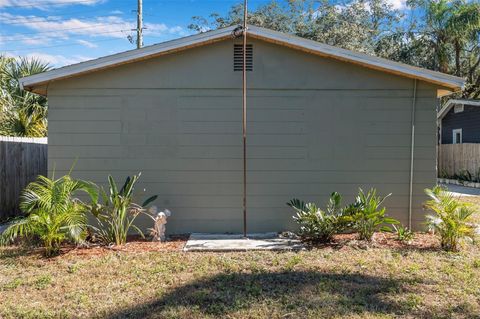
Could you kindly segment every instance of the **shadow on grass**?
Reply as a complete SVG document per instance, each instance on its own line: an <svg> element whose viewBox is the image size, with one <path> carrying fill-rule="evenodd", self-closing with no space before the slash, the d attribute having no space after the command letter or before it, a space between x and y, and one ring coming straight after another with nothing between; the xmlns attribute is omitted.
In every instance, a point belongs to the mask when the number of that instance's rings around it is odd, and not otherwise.
<svg viewBox="0 0 480 319"><path fill-rule="evenodd" d="M107 314L105 318L149 318L205 316L224 317L239 312L257 311L258 316L276 317L281 315L290 314L294 317L302 317L314 315L319 315L323 317L342 316L365 313L392 314L402 313L409 310L407 305L396 302L395 294L402 290L401 283L395 280L375 277L358 274L335 274L310 271L289 271L285 272L247 274L243 273L221 274L195 281L162 294L158 298L148 302Z"/></svg>

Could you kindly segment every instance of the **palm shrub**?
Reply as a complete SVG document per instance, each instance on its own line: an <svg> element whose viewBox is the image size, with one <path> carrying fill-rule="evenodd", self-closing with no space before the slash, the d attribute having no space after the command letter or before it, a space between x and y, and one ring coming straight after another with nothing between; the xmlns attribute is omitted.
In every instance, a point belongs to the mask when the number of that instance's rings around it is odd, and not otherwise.
<svg viewBox="0 0 480 319"><path fill-rule="evenodd" d="M43 137L47 135L47 124L46 115L39 111L30 112L23 108L11 109L13 108L8 108L3 112L2 119L0 119L0 135L24 137Z"/></svg>
<svg viewBox="0 0 480 319"><path fill-rule="evenodd" d="M64 241L69 240L75 243L80 243L85 239L87 232L87 219L86 215L89 207L80 200L73 197L77 192L82 191L88 194L92 201L97 201L98 193L96 186L92 183L80 180L75 180L68 174L58 179L50 178L43 176L39 176L35 182L30 183L22 193L20 197L20 209L25 212L26 216L14 219L1 236L2 243L8 243L13 241L18 238L37 239L41 242L44 248L44 254L48 257L58 253L61 245Z"/></svg>
<svg viewBox="0 0 480 319"><path fill-rule="evenodd" d="M425 189L425 193L430 199L423 205L435 213L435 215L427 215L427 224L428 228L438 234L441 239L441 246L444 250L451 251L458 251L464 241L473 241L475 238L475 225L472 220L472 216L474 212L467 204L459 202L454 196L445 189L439 186L437 186L432 189Z"/></svg>
<svg viewBox="0 0 480 319"><path fill-rule="evenodd" d="M25 58L16 59L0 55L0 134L12 136L31 137L42 137L47 135L47 101L45 97L23 90L20 85L20 78L31 75L47 71L52 68L47 64L37 59Z"/></svg>
<svg viewBox="0 0 480 319"><path fill-rule="evenodd" d="M296 211L296 215L293 217L300 227L299 234L304 240L316 242L330 242L333 236L343 230L342 211L340 207L341 199L341 195L335 192L331 194L331 195L325 211L318 208L315 203L306 203L298 199L293 199L286 204L291 207Z"/></svg>
<svg viewBox="0 0 480 319"><path fill-rule="evenodd" d="M386 207L380 208L385 199L391 195L383 196L377 196L376 189L372 188L366 194L360 187L359 193L356 197L355 202L344 209L344 220L348 222L354 231L358 232L360 240L364 240L371 241L374 233L377 231L391 231L389 224L397 224L400 222L393 218L386 216Z"/></svg>
<svg viewBox="0 0 480 319"><path fill-rule="evenodd" d="M134 188L141 174L131 177L127 177L125 182L119 191L115 181L112 176L108 176L109 190L108 195L102 187L100 192L104 202L103 204L95 203L92 208L92 212L96 218L99 226L95 228L100 240L106 244L111 244L122 245L126 243L128 234L131 229L135 229L143 238L143 232L133 223L139 214L145 213L144 207L156 199L158 196L152 196L145 200L141 206L133 202L133 194Z"/></svg>

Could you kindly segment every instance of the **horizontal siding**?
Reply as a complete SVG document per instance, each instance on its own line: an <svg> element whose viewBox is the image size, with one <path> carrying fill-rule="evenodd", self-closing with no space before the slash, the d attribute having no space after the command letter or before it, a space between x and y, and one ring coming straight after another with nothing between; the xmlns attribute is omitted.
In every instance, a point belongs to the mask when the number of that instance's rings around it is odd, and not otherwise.
<svg viewBox="0 0 480 319"><path fill-rule="evenodd" d="M190 97L191 91L183 90L179 93L162 90L157 98L137 96L136 110L142 115L133 116L123 109L133 107L121 97L120 108L107 108L103 111L122 115L119 119L112 115L108 121L105 113L91 112L89 107L59 108L63 112L84 115L80 118L69 117L68 121L61 121L56 109L52 110L49 153L51 171L55 167L57 174L67 171L76 160L74 175L102 184L110 172L120 181L127 175L141 171L143 175L139 187L146 194L159 194L158 206L171 208L175 215L169 223L170 231L177 232L189 231L193 221L207 220L223 226L222 230L239 231L241 224L231 225L241 212L242 172L241 124L239 120L238 101L236 97L199 96L197 90L195 98ZM392 120L391 114L372 108L374 101L370 96L364 99L336 96L334 105L326 102L322 91L309 98L287 96L283 100L280 95L288 92L255 92L250 98L249 116L248 137L248 205L252 226L259 231L266 230L266 225L277 230L291 227L291 212L285 204L290 199L295 197L324 203L332 191L340 191L348 202L353 200L358 188L377 187L382 194L394 193L387 203L392 215L406 222L406 213L408 209L408 173L410 162L410 125L408 108L401 109L404 98L399 101L389 99L395 121L380 121L381 118ZM416 213L414 220L422 220L421 206L423 189L432 185L435 177L435 147L432 121L427 121L428 117L435 118L431 99L419 99L417 128L414 189ZM211 226L198 226L195 231L221 231ZM94 120L100 113L103 118Z"/></svg>
<svg viewBox="0 0 480 319"><path fill-rule="evenodd" d="M209 159L199 158L177 159L146 159L139 157L128 159L105 159L103 158L83 159L76 164L76 169L81 170L104 171L109 169L113 171L122 170L140 170L151 171L162 167L164 171L242 171L242 159L227 159L217 158ZM410 165L410 160L383 159L375 160L357 158L355 164L355 168L352 167L352 160L346 159L317 160L313 161L292 159L249 159L249 170L253 172L258 171L285 171L296 172L305 171L309 172L322 171L357 171L372 172L395 171L402 172L409 169ZM417 171L429 171L433 168L431 160L416 160L415 165ZM61 158L55 158L56 167L63 169L70 167L76 156L67 159Z"/></svg>
<svg viewBox="0 0 480 319"><path fill-rule="evenodd" d="M147 145L166 146L174 144L180 146L212 147L219 146L237 146L242 145L242 141L237 134L226 133L222 134L201 134L189 133L180 135L174 134L166 134L159 137L137 133L115 134L107 133L103 134L93 133L60 133L51 135L51 144L60 146L81 145L87 146L92 145L102 146L121 145ZM270 134L270 136L263 134L249 134L249 145L267 147L271 146L296 147L301 146L306 147L310 141L306 138L307 134ZM364 147L389 147L394 143L400 147L410 147L410 135L404 134L367 134L363 136ZM416 144L420 147L431 147L431 134L417 134ZM330 138L333 133L319 131L323 138ZM275 136L272 140L271 136ZM348 139L347 135L344 139Z"/></svg>
<svg viewBox="0 0 480 319"><path fill-rule="evenodd" d="M452 108L442 120L442 144L453 144L453 129L462 129L462 143L480 143L480 108L477 106L472 106L464 105L464 112L454 113L454 108Z"/></svg>
<svg viewBox="0 0 480 319"><path fill-rule="evenodd" d="M401 183L408 184L408 176L402 171L386 171L381 174L371 174L370 171L349 170L349 171L344 170L338 171L334 170L328 171L257 171L248 175L249 183L256 184L317 184L321 184L325 183L329 185L344 184L360 185L364 183L375 184L385 183L387 181L395 181L395 183ZM154 170L142 170L142 182L157 183L160 185L165 183L201 185L206 184L241 184L240 179L242 175L242 170L232 171L215 171L215 175L210 171L203 170L197 171L186 170L178 171L169 171L156 169ZM101 171L97 171L89 169L79 169L75 166L74 175L101 183L105 180L109 173L118 178L122 178L127 173L135 173L136 171L123 170ZM422 184L429 184L435 178L435 174L430 171L416 171L415 177L415 181ZM57 166L56 171L60 175L68 172L68 170L59 170Z"/></svg>
<svg viewBox="0 0 480 319"><path fill-rule="evenodd" d="M109 173L119 181L132 174L142 172L137 197L158 194L157 206L174 211L167 228L169 232L207 231L212 232L240 232L242 225L242 142L240 74L216 67L223 60L231 61L231 47L227 44L200 49L195 55L188 53L118 68L52 84L49 88L49 170L61 174L66 173L75 161L74 176L104 184ZM255 69L249 76L248 112L247 161L248 222L251 231L278 231L294 227L291 217L292 211L284 204L294 196L323 205L332 191L340 191L345 197L345 203L353 200L358 188L376 187L381 194L393 193L386 203L389 212L405 223L407 219L409 183L411 114L413 81L338 62L333 62L285 48L274 51L275 45L256 43L254 53ZM435 118L435 88L419 81L416 117L414 199L414 222L418 227L424 216L421 203L426 199L422 190L435 184ZM149 227L151 222L143 218L143 226ZM271 54L271 59L264 59L263 53Z"/></svg>
<svg viewBox="0 0 480 319"><path fill-rule="evenodd" d="M172 147L165 146L145 145L102 146L94 145L89 146L81 145L74 146L60 145L48 147L53 157L60 159L70 159L74 158L102 160L101 159L135 158L154 159L158 160L172 157ZM242 159L242 151L236 146L198 146L176 147L175 153L178 158L185 159ZM248 152L248 159L306 159L308 156L308 152L305 147L297 146L255 146L249 145ZM366 146L362 152L365 153L365 158L373 160L410 160L410 146L400 147L378 147ZM419 160L430 160L432 152L434 151L434 147L418 147L416 157Z"/></svg>

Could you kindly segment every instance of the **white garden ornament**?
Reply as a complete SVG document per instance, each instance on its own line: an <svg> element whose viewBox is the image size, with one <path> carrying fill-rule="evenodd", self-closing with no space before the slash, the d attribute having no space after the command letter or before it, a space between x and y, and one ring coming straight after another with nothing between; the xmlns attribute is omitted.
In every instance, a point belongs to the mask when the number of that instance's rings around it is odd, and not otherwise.
<svg viewBox="0 0 480 319"><path fill-rule="evenodd" d="M152 217L154 221L154 226L151 232L153 236L153 241L159 241L163 242L166 240L165 233L167 221L167 218L171 216L171 211L167 209L163 210L165 211L158 212L157 206L153 206L149 208L149 212Z"/></svg>

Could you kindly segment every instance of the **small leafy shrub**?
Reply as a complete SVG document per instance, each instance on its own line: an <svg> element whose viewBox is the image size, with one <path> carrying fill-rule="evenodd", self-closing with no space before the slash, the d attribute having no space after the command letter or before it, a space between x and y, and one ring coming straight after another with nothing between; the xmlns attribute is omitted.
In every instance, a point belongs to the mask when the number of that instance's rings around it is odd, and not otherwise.
<svg viewBox="0 0 480 319"><path fill-rule="evenodd" d="M456 179L457 179L462 182L467 182L474 181L473 177L470 171L469 171L465 169L461 169L456 175Z"/></svg>
<svg viewBox="0 0 480 319"><path fill-rule="evenodd" d="M474 175L473 180L473 182L480 182L480 169L479 167Z"/></svg>
<svg viewBox="0 0 480 319"><path fill-rule="evenodd" d="M437 186L432 189L425 189L425 192L430 199L425 202L424 206L434 212L436 215L428 215L426 224L430 230L438 234L441 239L441 245L444 250L451 251L459 251L459 250L464 241L473 241L475 238L475 225L472 219L473 210L466 204L460 202L450 193L445 189L439 186Z"/></svg>
<svg viewBox="0 0 480 319"><path fill-rule="evenodd" d="M390 196L391 194L384 197L377 196L376 189L372 188L365 194L363 190L359 188L359 193L356 198L354 203L345 208L345 215L344 219L350 223L351 228L359 234L359 239L364 240L371 241L371 240L375 231L391 231L391 228L386 224L398 224L399 222L395 219L386 216L386 211L385 207L381 208L380 207L386 198Z"/></svg>
<svg viewBox="0 0 480 319"><path fill-rule="evenodd" d="M39 176L37 180L29 184L22 193L20 197L20 208L27 216L15 219L2 234L1 241L5 243L11 242L18 238L24 238L41 242L44 248L44 252L45 256L49 257L58 253L62 243L68 240L76 243L80 243L85 239L87 232L87 219L86 214L88 211L88 206L78 199L72 196L78 192L82 191L88 194L92 200L96 201L98 196L97 188L93 183L73 179L69 174L55 180L44 176Z"/></svg>
<svg viewBox="0 0 480 319"><path fill-rule="evenodd" d="M461 182L476 182L476 183L480 182L480 168L475 172L470 172L469 170L465 169L460 170L456 173L451 176L444 170L440 173L440 177L442 178L446 178L455 179Z"/></svg>
<svg viewBox="0 0 480 319"><path fill-rule="evenodd" d="M306 203L297 199L293 199L286 204L291 207L296 211L296 215L293 217L300 227L299 235L305 240L315 242L328 242L332 240L333 235L343 230L342 210L340 209L341 195L335 192L331 194L331 195L325 211L318 208L315 203Z"/></svg>
<svg viewBox="0 0 480 319"><path fill-rule="evenodd" d="M439 174L439 177L442 178L451 178L451 177L445 169L442 169Z"/></svg>
<svg viewBox="0 0 480 319"><path fill-rule="evenodd" d="M405 242L409 242L413 240L414 238L414 232L409 229L408 227L404 227L403 225L395 226L397 225L392 225L393 229L394 228L397 238L398 241Z"/></svg>
<svg viewBox="0 0 480 319"><path fill-rule="evenodd" d="M145 213L144 207L155 200L157 196L152 196L145 200L141 206L133 202L133 194L134 188L141 174L133 175L133 178L128 177L119 191L116 184L112 176L108 176L109 188L109 194L102 188L100 192L105 203L101 204L94 201L92 211L97 220L99 227L95 227L99 239L106 244L111 244L122 245L126 243L128 234L131 229L135 229L143 238L143 232L133 223L139 214Z"/></svg>

